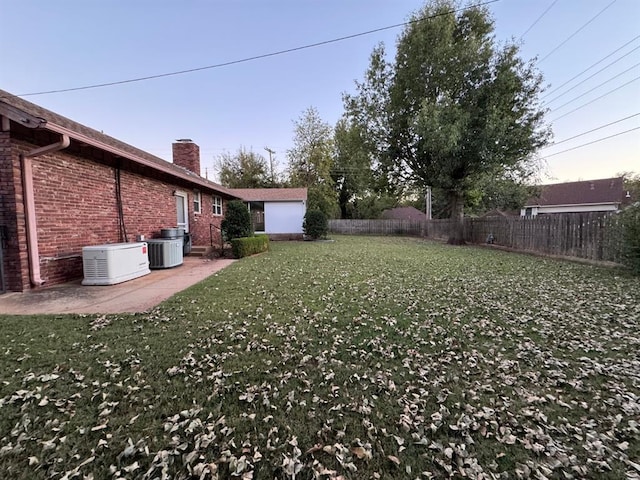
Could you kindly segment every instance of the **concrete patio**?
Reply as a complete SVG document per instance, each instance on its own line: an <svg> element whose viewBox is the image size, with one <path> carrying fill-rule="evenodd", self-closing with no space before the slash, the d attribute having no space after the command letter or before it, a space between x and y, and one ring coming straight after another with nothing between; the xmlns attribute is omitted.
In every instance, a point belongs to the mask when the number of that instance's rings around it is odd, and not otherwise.
<svg viewBox="0 0 640 480"><path fill-rule="evenodd" d="M152 308L173 295L197 283L229 265L236 260L220 259L211 260L200 257L185 257L182 265L168 269L152 270L149 275L115 285L103 286L81 286L81 278L73 282L21 293L11 292L0 295L0 314L17 315L79 313L102 313L106 314L143 312Z"/></svg>

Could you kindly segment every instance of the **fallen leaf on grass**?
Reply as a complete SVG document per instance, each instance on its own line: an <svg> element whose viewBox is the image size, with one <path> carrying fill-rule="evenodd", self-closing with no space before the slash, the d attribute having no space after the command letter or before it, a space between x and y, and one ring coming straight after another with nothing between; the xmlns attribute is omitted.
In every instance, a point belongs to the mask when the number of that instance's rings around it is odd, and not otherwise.
<svg viewBox="0 0 640 480"><path fill-rule="evenodd" d="M370 449L367 449L363 447L351 447L351 452L359 459L371 460L372 458L372 453Z"/></svg>
<svg viewBox="0 0 640 480"><path fill-rule="evenodd" d="M400 460L396 457L392 455L389 455L387 458L397 466L401 465L400 464Z"/></svg>

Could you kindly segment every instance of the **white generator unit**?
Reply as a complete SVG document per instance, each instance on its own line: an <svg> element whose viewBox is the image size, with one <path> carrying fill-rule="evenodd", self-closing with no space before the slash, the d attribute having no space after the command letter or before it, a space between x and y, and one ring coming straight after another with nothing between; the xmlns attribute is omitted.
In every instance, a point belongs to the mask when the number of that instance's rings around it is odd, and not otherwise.
<svg viewBox="0 0 640 480"><path fill-rule="evenodd" d="M174 267L183 264L183 237L168 239L148 239L149 251L148 255L149 261L149 267L152 269L161 269Z"/></svg>
<svg viewBox="0 0 640 480"><path fill-rule="evenodd" d="M143 276L150 273L148 255L147 251L148 247L146 241L136 243L119 243L82 247L84 278L81 285L112 285Z"/></svg>

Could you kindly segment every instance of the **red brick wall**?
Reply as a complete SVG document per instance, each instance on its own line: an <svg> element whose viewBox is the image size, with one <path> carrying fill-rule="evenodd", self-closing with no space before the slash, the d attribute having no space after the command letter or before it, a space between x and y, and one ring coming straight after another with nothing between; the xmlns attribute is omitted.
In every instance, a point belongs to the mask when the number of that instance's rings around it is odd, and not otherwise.
<svg viewBox="0 0 640 480"><path fill-rule="evenodd" d="M23 212L22 193L22 188L19 159L17 151L12 147L9 132L0 132L0 225L4 226L6 236L5 243L1 246L4 271L4 290L10 290L21 291L29 286L28 259L26 245L26 232Z"/></svg>
<svg viewBox="0 0 640 480"><path fill-rule="evenodd" d="M71 155L65 150L33 158L33 178L41 274L46 286L82 277L82 246L122 242L119 228L114 167L79 155ZM158 236L160 229L175 226L177 219L174 191L178 190L188 192L190 227L195 245L209 245L209 223L219 225L222 217L213 217L210 192L202 191L202 214L193 214L193 189L151 178L121 168L120 177L123 215L128 241L135 241L137 235L144 235L148 238ZM10 275L7 289L19 291L30 288L22 198L20 170L16 168L19 152L35 148L31 144L13 139L12 166L8 167L4 157L0 166L0 191L8 190L18 182L18 195L8 194L8 198L17 198L17 202L5 210L3 216L13 216L16 231L14 247L19 249L19 255L12 255L11 268L5 268ZM4 144L0 136L0 154L5 151ZM5 173L10 167L13 171L13 178Z"/></svg>
<svg viewBox="0 0 640 480"><path fill-rule="evenodd" d="M189 221L190 225L190 230L193 236L194 245L210 245L212 239L214 246L219 246L221 241L220 229L223 216L217 216L213 214L213 205L212 194L208 193L201 193L201 214L195 214L193 210L193 191L189 192L189 199L191 203L189 211L190 215ZM223 200L223 212L227 201ZM216 225L214 228L210 228L210 224Z"/></svg>

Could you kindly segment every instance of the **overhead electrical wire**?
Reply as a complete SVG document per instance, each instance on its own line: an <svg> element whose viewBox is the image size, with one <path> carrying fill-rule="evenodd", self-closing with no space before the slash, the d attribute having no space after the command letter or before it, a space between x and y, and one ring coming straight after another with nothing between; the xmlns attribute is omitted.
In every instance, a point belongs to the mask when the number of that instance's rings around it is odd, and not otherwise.
<svg viewBox="0 0 640 480"><path fill-rule="evenodd" d="M565 139L555 142L542 148L550 148L560 144L565 143L569 141L594 132L610 126L628 120L637 116L640 116L640 112L635 114L634 114L611 122L581 133Z"/></svg>
<svg viewBox="0 0 640 480"><path fill-rule="evenodd" d="M599 70L583 80L576 84L574 86L550 100L546 101L547 105L548 104L565 95L592 78L611 66L618 62L627 56L640 48L639 46L633 49L626 54L620 57Z"/></svg>
<svg viewBox="0 0 640 480"><path fill-rule="evenodd" d="M555 92L582 75L591 69L604 61L609 58L614 54L621 50L628 45L640 38L640 34L631 40L616 49L604 57L588 67L570 79L566 81L561 85L553 89L545 95L540 98L543 99L547 97ZM625 54L625 56L629 54Z"/></svg>
<svg viewBox="0 0 640 480"><path fill-rule="evenodd" d="M543 149L551 148L591 133L636 117L640 116L640 112L633 114L594 128L564 139L543 147ZM637 127L605 137L558 152L542 157L545 158L588 145L595 143L636 130L640 127ZM353 173L357 173L371 170L367 168L353 167L340 167L342 168L332 170L335 173L342 173L346 174Z"/></svg>
<svg viewBox="0 0 640 480"><path fill-rule="evenodd" d="M557 2L559 0L554 0L539 17L535 20L519 38L519 40L522 40L527 34L548 12Z"/></svg>
<svg viewBox="0 0 640 480"><path fill-rule="evenodd" d="M594 16L580 27L568 37L543 57L536 63L541 63L558 50L563 46L582 30L595 20L603 13L614 4L618 0L614 0L611 2Z"/></svg>
<svg viewBox="0 0 640 480"><path fill-rule="evenodd" d="M614 89L609 91L570 111L550 121L550 123L553 123L560 119L565 117L574 112L581 109L590 104L615 92L640 79L640 76L629 81L624 84L619 86Z"/></svg>
<svg viewBox="0 0 640 480"><path fill-rule="evenodd" d="M552 111L556 111L577 100L608 83L612 81L630 71L640 66L640 62L623 71L601 83L572 99L559 106L552 109Z"/></svg>
<svg viewBox="0 0 640 480"><path fill-rule="evenodd" d="M405 26L465 10L471 7L483 6L498 2L500 0L489 0L484 2L438 14L366 31L287 49L206 66L123 80L63 89L26 93L15 96L22 97L85 90L138 82L219 68L295 52L322 46ZM613 0L595 15L544 56L537 63L544 61L558 50L612 6L618 0ZM559 86L547 93L542 99L557 91L638 39L638 35ZM566 94L640 48L639 45L561 94L551 99L548 103L552 102ZM637 113L581 133L554 143L544 148L552 147L640 115ZM547 158L590 145L640 129L640 126L611 135L545 156ZM612 93L640 79L636 77L628 82L554 119L552 123ZM553 110L561 108L638 66L639 63ZM521 40L548 13L558 0L554 0L545 10L527 29L520 37ZM350 169L340 169L344 174Z"/></svg>
<svg viewBox="0 0 640 480"><path fill-rule="evenodd" d="M589 142L573 147L542 157L544 159L548 158L564 153L574 150L606 140L612 138L640 129L640 126L634 128L604 137L598 139L593 141Z"/></svg>
<svg viewBox="0 0 640 480"><path fill-rule="evenodd" d="M15 96L21 97L60 93L106 87L149 80L191 73L211 69L219 68L257 60L286 54L339 42L413 24L466 10L470 8L483 6L498 2L499 0L487 0L483 2L461 8L400 23L353 34L314 43L245 58L206 66L159 74L123 80L70 88L20 94Z"/></svg>

